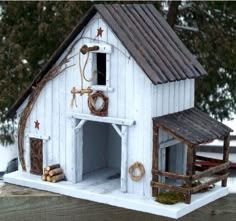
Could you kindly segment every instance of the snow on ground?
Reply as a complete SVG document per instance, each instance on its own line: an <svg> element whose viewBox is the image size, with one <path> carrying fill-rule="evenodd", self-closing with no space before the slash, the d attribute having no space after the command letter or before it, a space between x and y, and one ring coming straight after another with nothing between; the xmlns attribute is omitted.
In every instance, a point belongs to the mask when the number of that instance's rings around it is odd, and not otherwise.
<svg viewBox="0 0 236 221"><path fill-rule="evenodd" d="M6 146L0 145L0 171L5 171L7 166L8 162L14 158L18 157L17 156L17 152L16 145L10 145Z"/></svg>

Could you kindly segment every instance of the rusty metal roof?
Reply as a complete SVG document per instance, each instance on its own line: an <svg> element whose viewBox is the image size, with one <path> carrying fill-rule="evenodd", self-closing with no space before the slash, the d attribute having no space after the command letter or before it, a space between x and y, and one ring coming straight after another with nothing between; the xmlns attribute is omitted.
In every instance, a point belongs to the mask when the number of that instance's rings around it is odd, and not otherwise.
<svg viewBox="0 0 236 221"><path fill-rule="evenodd" d="M233 132L233 130L225 125L212 118L208 115L196 108L191 108L186 110L179 112L159 117L153 118L154 123L159 127L179 140L185 143L194 145L203 143L211 141L215 139L221 138L227 135L231 132Z"/></svg>
<svg viewBox="0 0 236 221"><path fill-rule="evenodd" d="M93 16L98 12L127 49L144 72L154 84L160 84L173 81L199 77L207 74L202 66L184 45L165 20L152 4L115 4L111 5L105 4L95 4L90 9L75 27L72 31L50 58L31 84L18 99L8 112L8 117L13 117L17 109L32 91L32 86L35 86L53 66L65 50L88 23Z"/></svg>

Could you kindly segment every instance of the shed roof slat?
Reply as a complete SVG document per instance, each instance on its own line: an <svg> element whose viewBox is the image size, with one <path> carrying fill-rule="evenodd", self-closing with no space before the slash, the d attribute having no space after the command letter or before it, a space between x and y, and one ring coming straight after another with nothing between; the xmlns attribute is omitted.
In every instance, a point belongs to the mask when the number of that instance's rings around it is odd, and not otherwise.
<svg viewBox="0 0 236 221"><path fill-rule="evenodd" d="M117 13L119 12L120 16L129 24L130 22L130 26L128 27L131 32L135 33L136 38L135 40L140 43L140 46L142 46L147 49L148 53L148 56L152 59L153 67L162 77L162 78L166 78L169 80L167 81L172 81L176 79L176 77L171 74L169 70L164 63L160 57L156 52L151 44L152 44L152 41L148 41L148 38L147 33L145 33L142 26L140 28L140 19L136 17L136 19L134 16L132 12L124 13L125 12L127 7L126 7L119 6L119 10L118 9ZM156 59L159 59L159 64L155 63ZM124 11L120 10L120 8L124 9Z"/></svg>
<svg viewBox="0 0 236 221"><path fill-rule="evenodd" d="M156 122L157 124L162 126L163 129L167 131L171 131L175 134L181 139L183 139L187 142L189 142L194 145L210 141L228 135L232 130L232 129L217 121L196 108L191 108L189 109L175 113L159 117L153 118L154 123ZM217 131L215 131L215 125L217 125Z"/></svg>
<svg viewBox="0 0 236 221"><path fill-rule="evenodd" d="M150 64L155 71L156 72L161 75L161 78L164 79L170 80L167 75L168 73L166 68L164 66L163 68L163 63L160 61L159 67L155 61L155 57L153 48L150 47L149 43L145 40L143 36L140 32L142 30L135 30L135 23L132 22L131 16L129 16L121 10L121 6L117 5L113 5L112 7L116 13L119 17L118 19L119 21L123 21L128 27L124 26L125 28L125 30L128 36L133 36L130 38L134 41L132 42L136 42L136 46L138 46L138 41L139 43L139 47L147 49L143 51L146 58L147 59L149 59Z"/></svg>
<svg viewBox="0 0 236 221"><path fill-rule="evenodd" d="M219 122L212 118L209 118L209 116L203 112L204 113L200 113L195 109L190 110L195 113L194 114L200 118L204 119L207 122L212 123L213 126L211 127L213 127L215 132L220 133L225 133L223 132L227 133L230 128L223 124Z"/></svg>
<svg viewBox="0 0 236 221"><path fill-rule="evenodd" d="M180 56L180 57L186 66L190 68L191 72L185 73L189 75L191 75L192 72L195 77L197 76L200 76L201 74L193 65L190 61L186 54L182 51L180 46L177 44L176 43L173 37L171 37L169 33L166 29L164 24L161 23L158 19L157 15L153 13L150 9L151 8L145 7L145 12L149 14L149 16L152 20L153 24L155 24L158 28L164 39L166 39L171 47L172 47L175 52L176 50L177 55ZM174 32L173 29L172 32Z"/></svg>
<svg viewBox="0 0 236 221"><path fill-rule="evenodd" d="M140 8L135 6L128 11L127 11L126 7L122 7L125 11L133 16L133 22L139 30L141 34L142 34L153 49L155 53L154 56L156 55L158 56L160 60L167 68L167 75L171 73L171 74L172 75L168 76L170 81L173 75L174 76L174 80L179 80L183 79L184 76L182 74L183 72L175 62L175 60L171 59L173 58L167 54L162 44L158 41L156 36L154 32L148 27L149 21L146 15L144 19L144 17L140 16Z"/></svg>
<svg viewBox="0 0 236 221"><path fill-rule="evenodd" d="M128 32L130 31L126 29L125 24L121 23L117 23L117 19L118 21L120 19L116 16L116 12L109 7L101 5L96 5L96 7L104 19L112 29L117 36L126 47L129 52L133 57L137 58L136 61L144 71L154 83L158 83L163 81L156 73L151 67L151 64L148 63L149 59L145 59L145 54L146 56L145 50L144 50L137 45L132 41L132 37L129 35L127 35L127 30ZM167 81L167 79L164 80Z"/></svg>
<svg viewBox="0 0 236 221"><path fill-rule="evenodd" d="M181 123L184 124L189 124L189 128L191 131L192 129L194 134L198 134L202 137L204 137L204 139L209 141L218 137L222 135L217 133L212 133L212 131L208 129L211 129L207 127L209 125L205 124L202 124L201 120L197 119L192 115L188 114L184 114L184 122ZM189 111L191 111L190 109Z"/></svg>
<svg viewBox="0 0 236 221"><path fill-rule="evenodd" d="M144 7L142 6L144 13L146 13L147 17L148 18L150 22L147 23L147 24L152 31L156 33L156 36L160 42L163 42L168 52L169 56L173 58L178 66L182 69L183 72L182 77L184 78L187 76L183 73L189 73L188 76L189 77L199 76L199 74L190 64L189 66L189 61L182 52L171 39L163 28L151 13L147 7ZM158 32L157 30L158 28Z"/></svg>
<svg viewBox="0 0 236 221"><path fill-rule="evenodd" d="M176 44L190 62L197 68L200 73L204 74L205 73L206 75L206 71L205 71L202 66L190 52L185 46L176 34L171 28L170 26L165 25L166 21L164 19L159 13L156 13L156 10L154 6L152 5L147 5L147 6L156 18L165 28L170 37Z"/></svg>
<svg viewBox="0 0 236 221"><path fill-rule="evenodd" d="M182 135L184 134L185 139L193 144L201 143L208 139L208 138L200 136L197 130L192 128L188 121L187 123L181 120L181 126L178 122L178 121L174 115L173 113L167 120L164 116L162 120L160 116L160 118L158 121L158 123L169 129L171 128L171 130L179 136L183 137Z"/></svg>

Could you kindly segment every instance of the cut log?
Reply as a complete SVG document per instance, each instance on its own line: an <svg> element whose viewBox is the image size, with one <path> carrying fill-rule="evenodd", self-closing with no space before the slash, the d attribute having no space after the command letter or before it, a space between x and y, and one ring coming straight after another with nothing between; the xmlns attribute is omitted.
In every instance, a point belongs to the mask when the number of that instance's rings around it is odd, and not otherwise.
<svg viewBox="0 0 236 221"><path fill-rule="evenodd" d="M51 178L51 182L55 183L56 182L60 181L64 179L64 174L63 173L52 177Z"/></svg>
<svg viewBox="0 0 236 221"><path fill-rule="evenodd" d="M44 174L45 176L49 175L49 171L48 170L47 171L45 167L43 175Z"/></svg>
<svg viewBox="0 0 236 221"><path fill-rule="evenodd" d="M52 182L51 177L49 176L47 176L47 180L48 182Z"/></svg>
<svg viewBox="0 0 236 221"><path fill-rule="evenodd" d="M41 178L43 181L47 181L47 176L46 175L42 175Z"/></svg>
<svg viewBox="0 0 236 221"><path fill-rule="evenodd" d="M54 169L49 171L49 176L54 176L60 174L64 173L63 172L63 169L59 168Z"/></svg>
<svg viewBox="0 0 236 221"><path fill-rule="evenodd" d="M49 171L53 169L60 168L60 164L53 164L55 165L48 166L44 169L47 171Z"/></svg>

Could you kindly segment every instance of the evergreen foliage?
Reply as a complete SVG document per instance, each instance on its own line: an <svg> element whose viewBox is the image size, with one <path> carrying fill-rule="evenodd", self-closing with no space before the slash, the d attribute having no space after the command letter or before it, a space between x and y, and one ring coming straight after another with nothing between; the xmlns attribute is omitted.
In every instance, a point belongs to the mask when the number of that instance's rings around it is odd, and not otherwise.
<svg viewBox="0 0 236 221"><path fill-rule="evenodd" d="M0 115L0 141L12 141L15 127L14 119L6 119L6 113L11 105L15 102L16 98L27 88L32 80L60 44L73 28L82 16L94 2L54 2L49 1L39 2L5 2L0 2ZM173 27L182 40L192 53L196 55L201 64L202 64L210 75L196 81L196 105L221 120L230 117L230 113L236 113L236 92L235 88L236 82L236 63L235 59L236 47L236 2L199 2L185 1L172 4L169 1L169 14L165 2L156 2L155 5L170 22Z"/></svg>

